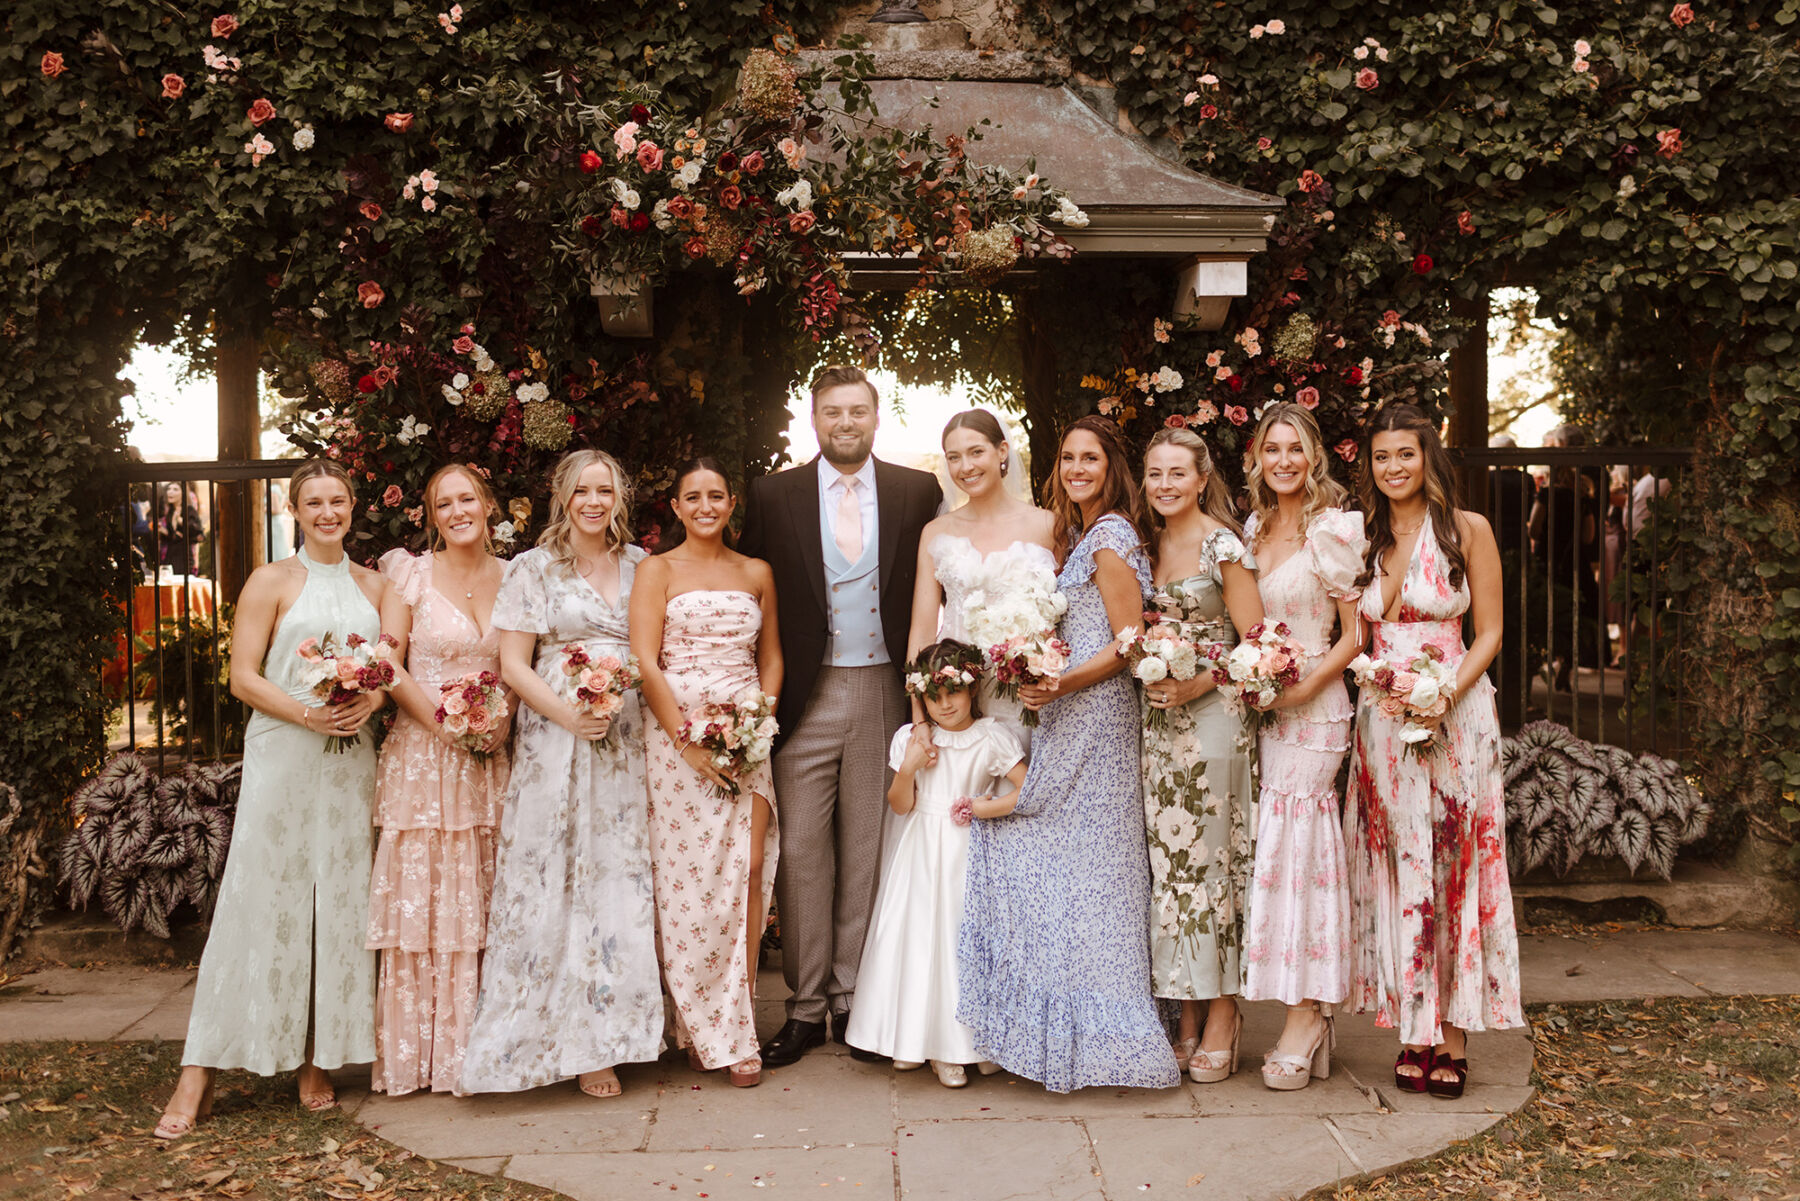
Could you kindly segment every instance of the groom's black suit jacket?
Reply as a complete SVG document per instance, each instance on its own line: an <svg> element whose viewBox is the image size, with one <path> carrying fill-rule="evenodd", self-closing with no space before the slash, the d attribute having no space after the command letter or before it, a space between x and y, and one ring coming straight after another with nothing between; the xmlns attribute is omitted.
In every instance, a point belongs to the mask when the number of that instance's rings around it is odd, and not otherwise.
<svg viewBox="0 0 1800 1201"><path fill-rule="evenodd" d="M819 493L819 458L805 464L748 482L739 551L770 563L777 591L779 636L786 674L778 705L779 743L798 726L823 663L830 637ZM875 460L880 607L883 635L898 686L906 654L920 532L937 514L943 499L941 487L932 474Z"/></svg>

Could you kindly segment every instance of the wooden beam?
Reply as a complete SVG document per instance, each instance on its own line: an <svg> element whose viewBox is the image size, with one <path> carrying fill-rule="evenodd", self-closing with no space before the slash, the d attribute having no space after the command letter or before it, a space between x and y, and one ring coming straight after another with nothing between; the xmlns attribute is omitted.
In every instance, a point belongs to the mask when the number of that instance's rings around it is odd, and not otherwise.
<svg viewBox="0 0 1800 1201"><path fill-rule="evenodd" d="M1484 287L1474 298L1453 298L1451 305L1452 315L1468 323L1458 346L1449 353L1449 400L1451 408L1448 443L1451 448L1485 448L1489 437L1488 354L1489 343L1488 294ZM1487 515L1488 503L1487 473L1484 468L1464 466L1458 470L1462 505L1473 512Z"/></svg>
<svg viewBox="0 0 1800 1201"><path fill-rule="evenodd" d="M258 343L254 337L221 326L217 339L216 368L218 434L216 457L222 460L260 459L260 423ZM218 523L213 532L217 575L224 602L235 603L248 574L262 559L262 532L267 515L263 512L263 487L247 483L218 483Z"/></svg>

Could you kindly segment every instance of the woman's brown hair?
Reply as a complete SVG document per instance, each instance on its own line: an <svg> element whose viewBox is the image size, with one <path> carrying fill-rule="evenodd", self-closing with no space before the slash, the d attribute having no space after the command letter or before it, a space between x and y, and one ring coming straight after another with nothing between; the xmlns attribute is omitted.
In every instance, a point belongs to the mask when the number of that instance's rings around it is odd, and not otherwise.
<svg viewBox="0 0 1800 1201"><path fill-rule="evenodd" d="M355 485L349 471L334 459L316 458L305 461L291 475L288 484L289 507L297 505L301 489L305 483L317 478L330 478L342 484L348 492L353 504L356 496Z"/></svg>
<svg viewBox="0 0 1800 1201"><path fill-rule="evenodd" d="M1065 561L1085 528L1081 509L1069 496L1061 480L1060 464L1062 449L1072 434L1085 431L1097 439L1108 462L1102 486L1100 510L1101 514L1117 512L1129 521L1141 543L1146 541L1148 526L1143 496L1131 467L1129 449L1118 426L1106 418L1091 414L1077 419L1062 430L1058 439L1058 456L1042 489L1042 504L1055 518L1057 529L1056 555L1059 562Z"/></svg>
<svg viewBox="0 0 1800 1201"><path fill-rule="evenodd" d="M1424 468L1423 490L1429 519L1447 568L1449 586L1460 589L1465 577L1466 561L1460 538L1457 485L1453 466L1434 425L1419 407L1406 403L1392 403L1377 412L1367 427L1357 475L1357 489L1366 517L1369 540L1359 584L1366 587L1373 578L1377 563L1396 542L1389 499L1374 483L1372 438L1383 432L1411 433L1418 439Z"/></svg>

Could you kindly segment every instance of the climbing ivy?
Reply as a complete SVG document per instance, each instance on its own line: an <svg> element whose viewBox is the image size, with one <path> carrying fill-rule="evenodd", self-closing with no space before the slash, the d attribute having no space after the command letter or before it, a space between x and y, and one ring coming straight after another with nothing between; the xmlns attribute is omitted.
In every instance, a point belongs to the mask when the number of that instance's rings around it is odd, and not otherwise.
<svg viewBox="0 0 1800 1201"><path fill-rule="evenodd" d="M1013 18L1115 93L1132 124L1201 171L1288 199L1266 254L1253 262L1251 293L1221 336L1155 326L1151 307L1120 306L1124 319L1085 328L1081 354L1065 354L1057 377L1066 408L1111 408L1143 425L1172 419L1198 425L1230 451L1260 402L1312 388L1331 443L1351 438L1370 405L1398 397L1441 404L1446 382L1442 354L1464 335L1452 307L1503 283L1530 284L1565 336L1565 381L1575 389L1577 415L1610 437L1692 440L1698 465L1686 480L1682 554L1670 576L1683 625L1694 768L1711 797L1742 797L1763 835L1790 839L1783 809L1800 789L1800 309L1800 145L1800 3L1437 2L1329 0L1319 3L1014 0Z"/></svg>

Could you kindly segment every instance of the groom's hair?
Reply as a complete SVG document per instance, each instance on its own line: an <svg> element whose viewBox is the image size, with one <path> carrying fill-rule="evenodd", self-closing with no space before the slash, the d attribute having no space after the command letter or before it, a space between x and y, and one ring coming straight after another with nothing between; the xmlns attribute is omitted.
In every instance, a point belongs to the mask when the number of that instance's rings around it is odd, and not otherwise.
<svg viewBox="0 0 1800 1201"><path fill-rule="evenodd" d="M872 404L879 406L879 396L875 387L862 369L849 365L832 365L824 368L815 376L811 384L812 403L815 410L820 394L825 390L843 385L860 384L867 388Z"/></svg>

